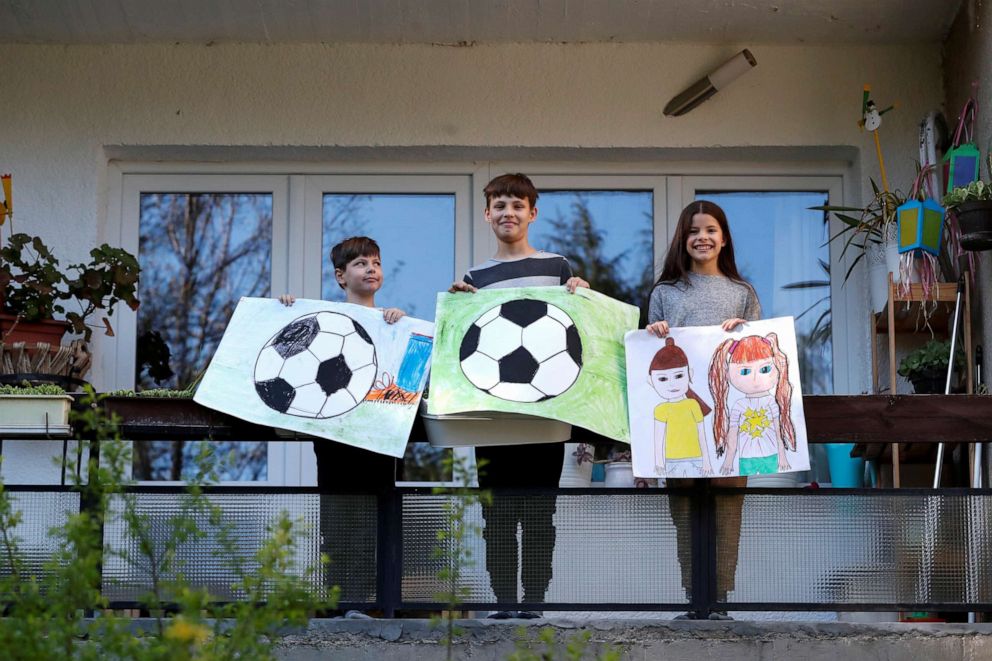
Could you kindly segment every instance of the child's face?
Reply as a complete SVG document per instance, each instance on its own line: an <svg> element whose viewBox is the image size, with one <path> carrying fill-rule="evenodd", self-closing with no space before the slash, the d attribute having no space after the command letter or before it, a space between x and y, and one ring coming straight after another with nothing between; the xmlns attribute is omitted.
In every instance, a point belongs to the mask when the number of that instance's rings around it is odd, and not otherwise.
<svg viewBox="0 0 992 661"><path fill-rule="evenodd" d="M345 290L354 294L365 295L375 294L382 285L382 274L380 256L359 256L349 262L344 269L335 269L335 274L337 281Z"/></svg>
<svg viewBox="0 0 992 661"><path fill-rule="evenodd" d="M716 218L708 214L694 214L686 243L686 249L693 262L700 264L716 260L722 248L726 243L722 230Z"/></svg>
<svg viewBox="0 0 992 661"><path fill-rule="evenodd" d="M728 363L728 377L731 385L746 395L757 395L771 392L774 388L779 376L779 372L770 358L740 363Z"/></svg>
<svg viewBox="0 0 992 661"><path fill-rule="evenodd" d="M522 240L526 240L529 226L536 218L537 208L531 207L529 199L503 195L491 199L485 211L486 221L490 224L497 239L502 243L516 243Z"/></svg>
<svg viewBox="0 0 992 661"><path fill-rule="evenodd" d="M669 369L653 370L649 372L649 380L651 385L661 398L670 401L681 400L685 397L690 385L689 367L678 367Z"/></svg>

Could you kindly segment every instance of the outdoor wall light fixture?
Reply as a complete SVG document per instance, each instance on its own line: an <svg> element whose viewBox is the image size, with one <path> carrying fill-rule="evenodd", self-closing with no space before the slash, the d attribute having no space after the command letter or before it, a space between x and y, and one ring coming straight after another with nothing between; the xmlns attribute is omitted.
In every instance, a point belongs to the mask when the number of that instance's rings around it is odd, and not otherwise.
<svg viewBox="0 0 992 661"><path fill-rule="evenodd" d="M757 61L748 49L744 49L710 73L670 100L663 110L664 116L680 116L690 111L724 88L747 71L756 66Z"/></svg>

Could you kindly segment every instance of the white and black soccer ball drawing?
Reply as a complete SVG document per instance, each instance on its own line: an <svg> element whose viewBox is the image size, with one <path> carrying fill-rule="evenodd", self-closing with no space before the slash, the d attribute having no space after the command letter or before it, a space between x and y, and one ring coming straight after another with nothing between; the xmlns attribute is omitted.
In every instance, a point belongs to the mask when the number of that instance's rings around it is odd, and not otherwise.
<svg viewBox="0 0 992 661"><path fill-rule="evenodd" d="M575 383L582 368L582 346L577 328L567 313L553 304L531 299L517 299L500 304L486 311L467 329L460 346L460 363L463 374L478 388L500 399L518 402L538 402L561 395Z"/></svg>
<svg viewBox="0 0 992 661"><path fill-rule="evenodd" d="M338 416L356 407L371 389L378 371L375 347L368 333L360 324L344 314L324 311L299 317L279 330L260 351L255 364L254 379L256 392L267 406L279 412L301 417L323 419Z"/></svg>

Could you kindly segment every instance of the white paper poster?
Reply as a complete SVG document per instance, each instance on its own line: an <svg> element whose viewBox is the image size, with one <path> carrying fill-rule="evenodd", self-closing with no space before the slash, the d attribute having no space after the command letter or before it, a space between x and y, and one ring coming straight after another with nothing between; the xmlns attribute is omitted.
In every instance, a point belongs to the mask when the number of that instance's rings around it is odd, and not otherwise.
<svg viewBox="0 0 992 661"><path fill-rule="evenodd" d="M718 326L674 328L664 340L642 330L630 332L625 337L629 417L634 475L638 477L710 477L767 474L809 470L809 460L793 317L784 317L747 323L731 334Z"/></svg>
<svg viewBox="0 0 992 661"><path fill-rule="evenodd" d="M194 399L197 403L254 423L299 432L402 458L429 370L433 338L433 323L405 316L393 325L384 322L381 310L344 303L300 299L288 307L273 299L241 298Z"/></svg>

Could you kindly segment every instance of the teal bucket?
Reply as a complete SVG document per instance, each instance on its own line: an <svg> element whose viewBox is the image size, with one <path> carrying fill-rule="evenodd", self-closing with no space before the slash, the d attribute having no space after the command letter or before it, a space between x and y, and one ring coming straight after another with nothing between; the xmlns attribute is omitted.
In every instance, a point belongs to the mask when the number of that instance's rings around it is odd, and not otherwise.
<svg viewBox="0 0 992 661"><path fill-rule="evenodd" d="M832 486L838 488L858 488L863 487L865 460L860 457L851 457L850 453L854 447L854 443L834 443L826 445L827 456Z"/></svg>

